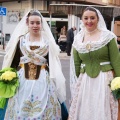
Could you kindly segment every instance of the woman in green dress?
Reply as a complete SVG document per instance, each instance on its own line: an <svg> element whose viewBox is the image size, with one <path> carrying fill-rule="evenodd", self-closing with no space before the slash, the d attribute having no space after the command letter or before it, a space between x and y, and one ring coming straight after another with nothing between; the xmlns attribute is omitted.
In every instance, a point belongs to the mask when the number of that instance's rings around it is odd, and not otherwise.
<svg viewBox="0 0 120 120"><path fill-rule="evenodd" d="M69 120L117 120L118 118L118 101L114 99L109 86L110 81L115 77L120 77L120 56L116 41L116 36L111 31L107 30L106 25L100 11L92 7L88 7L83 11L82 18L81 29L79 33L75 36L72 50L71 63L71 79L70 83L72 99L71 97L71 104L69 112Z"/></svg>

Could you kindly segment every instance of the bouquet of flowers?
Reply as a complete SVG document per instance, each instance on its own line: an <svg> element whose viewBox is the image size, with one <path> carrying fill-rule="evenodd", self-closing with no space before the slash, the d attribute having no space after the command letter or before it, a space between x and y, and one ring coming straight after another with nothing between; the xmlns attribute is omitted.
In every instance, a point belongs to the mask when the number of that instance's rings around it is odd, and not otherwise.
<svg viewBox="0 0 120 120"><path fill-rule="evenodd" d="M0 108L4 108L6 102L6 98L9 98L15 95L16 91L16 90L19 85L18 77L16 69L12 68L5 68L1 70L0 71Z"/></svg>
<svg viewBox="0 0 120 120"><path fill-rule="evenodd" d="M119 100L120 98L120 77L116 77L111 81L110 86L111 90L115 99Z"/></svg>

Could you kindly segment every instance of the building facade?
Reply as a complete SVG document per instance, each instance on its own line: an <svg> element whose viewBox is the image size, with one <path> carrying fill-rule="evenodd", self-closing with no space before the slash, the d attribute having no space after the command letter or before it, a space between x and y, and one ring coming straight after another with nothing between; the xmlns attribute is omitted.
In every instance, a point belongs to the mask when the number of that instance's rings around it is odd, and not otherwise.
<svg viewBox="0 0 120 120"><path fill-rule="evenodd" d="M112 5L116 6L120 6L120 0L58 0L60 1L56 0L0 0L0 6L8 8L7 9L7 15L5 16L0 16L0 30L2 30L5 35L5 40L8 41L10 37L16 26L26 12L31 9L38 9L42 14L43 15L50 25L53 33L54 35L56 27L57 27L59 31L61 27L65 25L68 28L72 27L73 25L78 26L78 31L79 29L79 24L80 18L73 14L67 14L63 12L59 12L51 14L50 11L50 4L78 4L93 5L108 6Z"/></svg>

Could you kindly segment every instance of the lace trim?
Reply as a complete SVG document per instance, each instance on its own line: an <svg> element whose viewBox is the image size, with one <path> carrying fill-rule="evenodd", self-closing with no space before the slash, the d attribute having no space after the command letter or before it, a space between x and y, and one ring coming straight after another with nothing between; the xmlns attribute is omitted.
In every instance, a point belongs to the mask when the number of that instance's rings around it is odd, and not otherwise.
<svg viewBox="0 0 120 120"><path fill-rule="evenodd" d="M29 35L24 36L26 37L21 37L20 40L20 47L22 51L22 52L24 56L25 54L31 52L40 56L46 56L48 53L49 47L47 41L43 40L43 37L40 43L39 41L39 45L40 47L34 50L31 50L30 48L30 44L28 40ZM38 44L37 45L38 47Z"/></svg>
<svg viewBox="0 0 120 120"><path fill-rule="evenodd" d="M111 115L111 120L117 120L118 116L118 103L114 98L112 92L110 92L110 101ZM112 80L113 79L113 75L111 71L110 70L107 74L108 79L107 77L108 80Z"/></svg>
<svg viewBox="0 0 120 120"><path fill-rule="evenodd" d="M45 56L48 54L48 49L49 51L48 44L42 39L41 38L41 42L43 42L38 45L41 46L34 50L31 50L28 42L28 36L24 36L26 37L21 37L20 40L20 48L23 55L20 59L20 62L21 64L31 62L37 65L41 65L46 64L47 61L46 60L44 57Z"/></svg>
<svg viewBox="0 0 120 120"><path fill-rule="evenodd" d="M77 107L78 95L78 94L80 90L81 81L79 79L73 86L73 90L74 88L73 92L74 98L73 96L72 100L69 112L69 116L68 120L77 120L77 116L76 112L77 114L76 108L78 111ZM82 79L83 74L81 74L80 79Z"/></svg>
<svg viewBox="0 0 120 120"><path fill-rule="evenodd" d="M97 50L103 47L109 43L113 38L115 38L114 34L109 31L104 31L106 32L102 32L99 40L97 41L89 41L84 43L82 42L84 34L84 31L83 33L81 32L77 34L74 40L73 47L80 53L88 53L88 52Z"/></svg>

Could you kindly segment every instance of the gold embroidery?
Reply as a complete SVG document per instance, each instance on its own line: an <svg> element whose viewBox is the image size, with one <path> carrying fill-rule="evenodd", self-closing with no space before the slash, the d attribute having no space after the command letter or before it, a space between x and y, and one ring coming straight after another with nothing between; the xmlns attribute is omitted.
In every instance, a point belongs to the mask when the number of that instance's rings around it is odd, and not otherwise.
<svg viewBox="0 0 120 120"><path fill-rule="evenodd" d="M51 95L50 100L51 104L52 103L53 106L54 104L54 99Z"/></svg>
<svg viewBox="0 0 120 120"><path fill-rule="evenodd" d="M46 118L49 119L51 111L52 111L51 108L50 108L46 110Z"/></svg>
<svg viewBox="0 0 120 120"><path fill-rule="evenodd" d="M17 118L16 113L13 108L14 108L15 104L15 100L13 99L14 100L10 100L10 104L11 103L9 107L8 108L7 115L9 112L10 116L10 119L13 119L13 115L16 120Z"/></svg>
<svg viewBox="0 0 120 120"><path fill-rule="evenodd" d="M53 115L55 116L57 113L57 108L59 108L59 105L55 102L53 97L51 95L50 100L50 101L53 106Z"/></svg>
<svg viewBox="0 0 120 120"><path fill-rule="evenodd" d="M53 107L53 115L55 116L57 114L56 107L57 109L56 105Z"/></svg>
<svg viewBox="0 0 120 120"><path fill-rule="evenodd" d="M29 79L34 80L36 78L37 70L37 65L36 65L33 63L30 62L28 63L29 69L28 71Z"/></svg>
<svg viewBox="0 0 120 120"><path fill-rule="evenodd" d="M42 65L41 68L41 69L45 69L46 67L46 65Z"/></svg>
<svg viewBox="0 0 120 120"><path fill-rule="evenodd" d="M30 49L33 50L37 49L41 46L30 46Z"/></svg>
<svg viewBox="0 0 120 120"><path fill-rule="evenodd" d="M24 102L27 106L32 107L33 107L31 102L29 101L25 101L27 102Z"/></svg>
<svg viewBox="0 0 120 120"><path fill-rule="evenodd" d="M87 50L90 50L91 48L91 44L87 44L86 47Z"/></svg>
<svg viewBox="0 0 120 120"><path fill-rule="evenodd" d="M35 106L39 104L41 102L39 101L35 101L35 103L34 101L32 105Z"/></svg>
<svg viewBox="0 0 120 120"><path fill-rule="evenodd" d="M35 112L41 112L42 110L42 108L37 107L41 102L37 100L38 101L33 102L27 101L24 102L25 106L25 107L22 108L22 111L26 113L24 114L27 116L33 116Z"/></svg>
<svg viewBox="0 0 120 120"><path fill-rule="evenodd" d="M20 67L23 68L24 66L24 64L20 64Z"/></svg>

